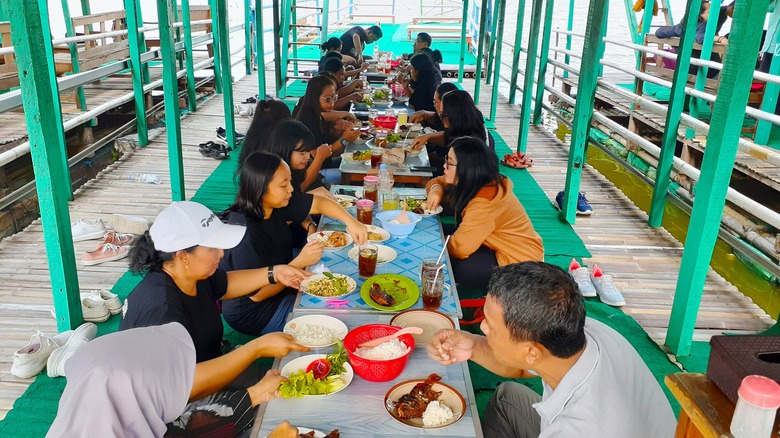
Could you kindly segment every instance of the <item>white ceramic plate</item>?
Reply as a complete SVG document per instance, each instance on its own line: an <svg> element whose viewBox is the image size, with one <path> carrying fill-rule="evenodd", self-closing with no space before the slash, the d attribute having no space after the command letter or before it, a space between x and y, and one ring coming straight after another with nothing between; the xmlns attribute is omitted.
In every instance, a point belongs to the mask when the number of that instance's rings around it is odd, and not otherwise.
<svg viewBox="0 0 780 438"><path fill-rule="evenodd" d="M281 374L283 377L287 377L295 371L304 370L315 360L326 358L326 354L312 354L304 356L295 359L286 364L281 370ZM354 372L350 364L348 362L344 364L345 372L340 375L345 384L343 387L331 393L323 395L305 395L304 398L309 397L326 397L329 395L339 392L349 386L354 377Z"/></svg>
<svg viewBox="0 0 780 438"><path fill-rule="evenodd" d="M442 329L455 329L454 323L450 317L440 312L431 310L419 309L414 309L400 312L391 319L390 324L402 327L419 327L424 330L422 334L416 335L412 335L415 341L415 346L419 346L423 347L430 343L435 333Z"/></svg>
<svg viewBox="0 0 780 438"><path fill-rule="evenodd" d="M377 226L371 225L367 226L369 233L376 233L381 235L383 237L380 239L369 239L370 242L375 243L380 243L390 239L391 236L389 232L382 228Z"/></svg>
<svg viewBox="0 0 780 438"><path fill-rule="evenodd" d="M440 214L443 210L443 208L440 204L436 209L432 210L425 210L423 214L420 214L420 216L427 217L434 216Z"/></svg>
<svg viewBox="0 0 780 438"><path fill-rule="evenodd" d="M415 385L424 381L424 379L419 380L413 380L400 383L389 390L385 397L385 406L389 414L395 419L405 424L416 428L425 429L431 429L442 428L453 424L463 417L466 409L465 399L458 391L448 385L436 382L432 386L432 390L441 392L439 399L440 403L445 405L451 409L453 413L453 418L441 425L427 427L423 425L422 418L402 419L397 414L394 403L402 396L409 393L413 389Z"/></svg>
<svg viewBox="0 0 780 438"><path fill-rule="evenodd" d="M299 434L306 434L313 431L314 433L314 438L323 438L327 436L326 434L318 430L297 426L297 428L299 432ZM266 435L265 438L268 438L268 435Z"/></svg>
<svg viewBox="0 0 780 438"><path fill-rule="evenodd" d="M397 257L397 253L394 249L384 245L376 245L378 248L378 254L377 267L392 261ZM354 246L348 253L350 259L357 263L358 261L358 247Z"/></svg>
<svg viewBox="0 0 780 438"><path fill-rule="evenodd" d="M319 231L307 237L307 241L319 240L325 243L332 234L338 231ZM353 240L349 234L340 230L339 232L342 233L346 236L346 244L342 246L334 247L330 247L326 245L324 249L325 252L335 252L347 247L353 243Z"/></svg>
<svg viewBox="0 0 780 438"><path fill-rule="evenodd" d="M297 342L303 345L314 348L319 348L329 346L334 344L339 340L343 340L348 331L347 327L340 319L325 315L306 315L294 319L288 322L284 327L283 332L293 335L295 338L295 332L304 325L324 327L331 330L335 336L332 342L320 344L306 343L299 341Z"/></svg>
<svg viewBox="0 0 780 438"><path fill-rule="evenodd" d="M364 160L357 160L353 159L353 153L351 152L346 152L341 155L342 160L352 163L370 163L370 156L368 159ZM368 140L369 144L372 140Z"/></svg>
<svg viewBox="0 0 780 438"><path fill-rule="evenodd" d="M357 285L355 280L343 274L333 273L332 275L335 277L347 277L347 292L341 295L325 296L315 294L308 291L309 284L313 282L319 281L327 278L324 274L317 274L307 278L301 282L301 291L307 294L320 298L326 299L337 298L342 297L351 293L356 289Z"/></svg>
<svg viewBox="0 0 780 438"><path fill-rule="evenodd" d="M354 197L355 196L343 195L334 195L337 199L339 203L342 207L346 209L353 208L358 198Z"/></svg>

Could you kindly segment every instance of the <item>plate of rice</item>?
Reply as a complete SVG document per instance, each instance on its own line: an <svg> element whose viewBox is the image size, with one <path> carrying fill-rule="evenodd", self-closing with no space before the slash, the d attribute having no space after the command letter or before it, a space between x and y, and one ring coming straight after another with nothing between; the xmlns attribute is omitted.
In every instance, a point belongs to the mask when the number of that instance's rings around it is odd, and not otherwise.
<svg viewBox="0 0 780 438"><path fill-rule="evenodd" d="M385 396L385 406L389 414L398 421L412 427L423 429L443 428L453 424L463 417L466 410L466 403L464 398L457 390L446 384L439 382L432 384L431 390L441 393L438 399L430 402L420 418L399 418L395 405L402 396L409 394L416 384L425 382L425 378L400 383L391 388Z"/></svg>
<svg viewBox="0 0 780 438"><path fill-rule="evenodd" d="M288 322L283 328L283 332L292 335L297 343L313 348L319 348L329 346L334 344L339 340L343 340L348 331L347 326L340 320L331 316L321 315L306 315L294 319Z"/></svg>
<svg viewBox="0 0 780 438"><path fill-rule="evenodd" d="M320 298L335 298L342 297L351 293L356 289L357 285L356 281L348 276L343 274L332 273L326 273L322 274L317 274L307 278L301 282L301 291L307 294Z"/></svg>

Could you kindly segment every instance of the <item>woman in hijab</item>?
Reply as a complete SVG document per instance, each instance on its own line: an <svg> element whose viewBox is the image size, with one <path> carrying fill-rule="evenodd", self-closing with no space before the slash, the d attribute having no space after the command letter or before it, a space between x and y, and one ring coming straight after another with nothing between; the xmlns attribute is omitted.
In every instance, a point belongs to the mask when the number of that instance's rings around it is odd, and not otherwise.
<svg viewBox="0 0 780 438"><path fill-rule="evenodd" d="M277 370L270 370L261 381L248 388L239 390L222 390L231 380L256 359L262 356L282 357L291 351L279 338L290 336L278 333L256 339L221 357L196 364L195 347L186 329L179 323L140 328L114 333L98 338L80 347L65 365L67 384L60 401L56 418L47 434L47 438L96 436L153 437L237 436L253 425L255 406L278 397L278 388L283 379ZM307 351L306 347L294 344L296 351Z"/></svg>

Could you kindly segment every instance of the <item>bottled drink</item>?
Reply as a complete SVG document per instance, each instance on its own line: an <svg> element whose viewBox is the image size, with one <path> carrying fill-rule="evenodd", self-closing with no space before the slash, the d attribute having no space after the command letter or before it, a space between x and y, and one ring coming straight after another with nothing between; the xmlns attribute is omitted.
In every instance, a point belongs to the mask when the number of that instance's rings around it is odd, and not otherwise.
<svg viewBox="0 0 780 438"><path fill-rule="evenodd" d="M161 180L160 176L155 174L133 173L128 176L128 180L143 183L157 184L161 184Z"/></svg>
<svg viewBox="0 0 780 438"><path fill-rule="evenodd" d="M380 169L378 175L378 183L379 194L383 202L386 195L392 194L394 180L387 169L387 164L381 164Z"/></svg>
<svg viewBox="0 0 780 438"><path fill-rule="evenodd" d="M375 42L373 50L373 60L376 62L380 61L379 60L379 49L377 44Z"/></svg>

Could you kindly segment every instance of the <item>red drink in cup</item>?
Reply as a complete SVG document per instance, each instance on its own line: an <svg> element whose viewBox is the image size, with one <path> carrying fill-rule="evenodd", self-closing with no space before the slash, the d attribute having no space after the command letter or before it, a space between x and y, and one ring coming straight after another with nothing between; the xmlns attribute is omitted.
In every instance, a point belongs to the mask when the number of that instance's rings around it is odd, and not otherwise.
<svg viewBox="0 0 780 438"><path fill-rule="evenodd" d="M362 245L358 247L358 268L360 277L365 278L371 277L375 274L378 254L378 247L375 245Z"/></svg>

